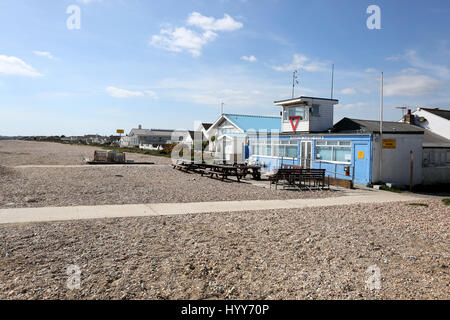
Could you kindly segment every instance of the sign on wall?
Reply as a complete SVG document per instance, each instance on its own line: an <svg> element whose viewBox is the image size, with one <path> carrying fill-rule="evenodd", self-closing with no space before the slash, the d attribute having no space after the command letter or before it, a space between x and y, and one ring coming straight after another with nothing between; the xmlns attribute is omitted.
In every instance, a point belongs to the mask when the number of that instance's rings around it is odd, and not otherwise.
<svg viewBox="0 0 450 320"><path fill-rule="evenodd" d="M396 139L383 139L382 143L383 147L383 149L396 149Z"/></svg>
<svg viewBox="0 0 450 320"><path fill-rule="evenodd" d="M364 159L364 152L362 151L358 151L358 159Z"/></svg>

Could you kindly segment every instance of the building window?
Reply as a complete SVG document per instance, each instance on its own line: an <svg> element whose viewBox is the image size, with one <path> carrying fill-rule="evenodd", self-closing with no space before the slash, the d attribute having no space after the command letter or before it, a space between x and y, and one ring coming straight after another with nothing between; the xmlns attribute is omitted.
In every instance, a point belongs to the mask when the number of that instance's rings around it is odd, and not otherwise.
<svg viewBox="0 0 450 320"><path fill-rule="evenodd" d="M316 160L323 161L338 162L347 163L351 163L351 153L352 155L351 142L349 141L329 141L321 140L316 142Z"/></svg>
<svg viewBox="0 0 450 320"><path fill-rule="evenodd" d="M253 156L283 157L296 158L298 157L298 148L297 141L292 140L290 141L283 141L276 144L268 142L258 142L251 146L251 152Z"/></svg>
<svg viewBox="0 0 450 320"><path fill-rule="evenodd" d="M318 117L319 115L319 105L317 104L313 104L310 110L311 110L311 115L315 117Z"/></svg>
<svg viewBox="0 0 450 320"><path fill-rule="evenodd" d="M286 122L287 121L291 118L289 117L300 117L300 120L307 120L306 115L306 107L302 106L295 106L291 107L285 107L283 118Z"/></svg>

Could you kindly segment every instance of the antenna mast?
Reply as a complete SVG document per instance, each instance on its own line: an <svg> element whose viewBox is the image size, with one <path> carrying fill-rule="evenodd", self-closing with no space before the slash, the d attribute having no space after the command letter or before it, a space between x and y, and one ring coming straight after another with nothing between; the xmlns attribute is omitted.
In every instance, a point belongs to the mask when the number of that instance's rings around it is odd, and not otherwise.
<svg viewBox="0 0 450 320"><path fill-rule="evenodd" d="M299 78L297 76L298 70L296 70L293 72L292 87L292 98L294 98L295 92L295 85L300 83L298 81L297 79Z"/></svg>
<svg viewBox="0 0 450 320"><path fill-rule="evenodd" d="M331 99L333 99L334 89L334 64L332 64L332 74L331 89Z"/></svg>
<svg viewBox="0 0 450 320"><path fill-rule="evenodd" d="M222 100L221 105L221 115L223 115L224 111L223 113L224 109L224 103Z"/></svg>

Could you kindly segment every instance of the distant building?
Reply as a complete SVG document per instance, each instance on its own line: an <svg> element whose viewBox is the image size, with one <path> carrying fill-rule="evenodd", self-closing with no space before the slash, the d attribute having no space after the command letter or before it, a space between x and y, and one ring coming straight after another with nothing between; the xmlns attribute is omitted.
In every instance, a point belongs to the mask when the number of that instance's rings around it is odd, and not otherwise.
<svg viewBox="0 0 450 320"><path fill-rule="evenodd" d="M410 109L400 122L411 124L424 129L423 152L423 184L450 183L450 110L435 109L429 108L420 108L411 113Z"/></svg>
<svg viewBox="0 0 450 320"><path fill-rule="evenodd" d="M133 128L128 135L121 138L120 141L120 147L138 147L141 145L153 145L157 146L160 145L164 145L174 143L172 140L172 137L174 130L158 129L143 129L141 124L137 128Z"/></svg>
<svg viewBox="0 0 450 320"><path fill-rule="evenodd" d="M421 127L441 136L445 137L446 139L450 139L450 110L445 110L437 108L425 108L421 107L414 111L405 117L405 122L407 122Z"/></svg>
<svg viewBox="0 0 450 320"><path fill-rule="evenodd" d="M248 134L252 132L257 132L263 130L269 131L274 130L280 131L280 117L251 115L229 114L223 114L210 127L206 132L206 136L209 137L210 145L210 151L214 151L216 154L216 158L220 158L227 162L235 163L243 163L248 158L249 154L248 146L246 143Z"/></svg>

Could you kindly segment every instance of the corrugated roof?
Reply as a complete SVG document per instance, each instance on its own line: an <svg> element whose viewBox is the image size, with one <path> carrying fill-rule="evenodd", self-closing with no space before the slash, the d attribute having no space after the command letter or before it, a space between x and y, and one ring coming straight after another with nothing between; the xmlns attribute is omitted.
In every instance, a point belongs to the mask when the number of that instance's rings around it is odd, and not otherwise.
<svg viewBox="0 0 450 320"><path fill-rule="evenodd" d="M426 108L421 108L419 109L424 110L438 116L448 120L450 120L450 110L446 110L435 108L436 109Z"/></svg>
<svg viewBox="0 0 450 320"><path fill-rule="evenodd" d="M344 118L334 125L332 131L335 132L342 132L365 133L379 133L380 129L380 122L376 120L364 120L356 119ZM418 127L410 124L398 122L383 121L383 133L412 133L419 134L424 132L424 129Z"/></svg>
<svg viewBox="0 0 450 320"><path fill-rule="evenodd" d="M244 131L253 130L259 131L264 130L276 130L281 131L281 117L262 116L250 115L228 114L224 114L225 117Z"/></svg>

